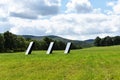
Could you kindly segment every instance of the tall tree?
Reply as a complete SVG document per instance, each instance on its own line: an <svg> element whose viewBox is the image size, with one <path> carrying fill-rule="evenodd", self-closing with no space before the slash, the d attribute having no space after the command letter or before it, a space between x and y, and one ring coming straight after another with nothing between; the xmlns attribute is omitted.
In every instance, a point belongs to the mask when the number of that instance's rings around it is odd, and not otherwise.
<svg viewBox="0 0 120 80"><path fill-rule="evenodd" d="M19 51L24 51L25 50L27 46L25 45L27 45L25 40L26 39L20 36L17 36L17 40L15 41L16 45L16 49L14 50Z"/></svg>
<svg viewBox="0 0 120 80"><path fill-rule="evenodd" d="M4 45L7 50L14 50L12 49L16 48L16 43L15 43L17 39L17 36L13 34L8 31L4 33L5 44Z"/></svg>
<svg viewBox="0 0 120 80"><path fill-rule="evenodd" d="M57 42L58 46L59 51L60 50L64 50L66 46L66 44L64 42L60 41Z"/></svg>
<svg viewBox="0 0 120 80"><path fill-rule="evenodd" d="M109 46L113 45L113 42L111 37L108 36L104 38L105 40L105 46Z"/></svg>
<svg viewBox="0 0 120 80"><path fill-rule="evenodd" d="M44 46L45 44L44 48L47 49L51 41L52 43L53 40L47 37L46 36L43 40Z"/></svg>
<svg viewBox="0 0 120 80"><path fill-rule="evenodd" d="M105 43L105 39L103 37L100 41L100 46L106 46Z"/></svg>
<svg viewBox="0 0 120 80"><path fill-rule="evenodd" d="M42 46L41 45L41 41L37 40L34 40L35 43L33 49L36 50L41 50Z"/></svg>
<svg viewBox="0 0 120 80"><path fill-rule="evenodd" d="M100 45L101 38L100 37L96 37L96 39L94 41L94 45L96 46L100 46Z"/></svg>
<svg viewBox="0 0 120 80"><path fill-rule="evenodd" d="M4 40L5 42L4 37L1 33L0 36L0 52L3 52L4 50Z"/></svg>
<svg viewBox="0 0 120 80"><path fill-rule="evenodd" d="M46 37L43 39L46 43L47 44L49 45L51 41L52 43L53 40L47 37Z"/></svg>
<svg viewBox="0 0 120 80"><path fill-rule="evenodd" d="M116 45L120 45L120 36L117 36L113 37L113 44Z"/></svg>
<svg viewBox="0 0 120 80"><path fill-rule="evenodd" d="M100 46L109 46L113 45L113 39L111 37L107 36L106 37L101 39L100 42Z"/></svg>
<svg viewBox="0 0 120 80"><path fill-rule="evenodd" d="M66 45L64 42L55 40L54 43L55 41L54 49L57 50L64 50Z"/></svg>

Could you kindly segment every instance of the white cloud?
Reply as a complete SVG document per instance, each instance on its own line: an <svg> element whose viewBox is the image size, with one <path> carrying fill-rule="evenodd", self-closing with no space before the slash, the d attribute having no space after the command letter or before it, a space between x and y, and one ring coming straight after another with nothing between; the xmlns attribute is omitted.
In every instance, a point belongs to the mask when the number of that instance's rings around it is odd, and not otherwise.
<svg viewBox="0 0 120 80"><path fill-rule="evenodd" d="M89 0L73 0L69 1L67 5L66 4L67 10L66 12L72 12L83 13L87 13L92 11L92 6Z"/></svg>
<svg viewBox="0 0 120 80"><path fill-rule="evenodd" d="M0 15L0 32L5 32L3 31L9 30L14 33L17 34L21 34L39 35L59 35L59 36L71 39L76 39L80 40L94 38L97 36L99 36L103 37L108 35L112 36L115 35L119 35L120 27L120 22L119 24L120 18L119 14L118 16L117 13L120 11L114 6L118 6L119 2L114 5L111 3L107 4L111 6L112 6L114 10L112 11L108 11L109 14L103 14L101 10L101 8L95 9L93 9L91 4L89 0L71 0L67 5L67 13L59 14L58 15L59 10L59 8L61 5L61 0L28 0L21 0L23 1L17 0L1 0L0 5L1 6L0 9L1 14ZM52 15L53 16L46 16L48 15ZM116 8L116 12L115 10L114 8ZM42 3L41 4L41 5L38 4ZM53 15L55 14L57 14L57 15ZM37 17L39 16L40 18Z"/></svg>
<svg viewBox="0 0 120 80"><path fill-rule="evenodd" d="M119 24L120 17L116 15L112 15L110 16L103 14L77 14L73 13L71 14L62 14L54 16L49 19L39 20L25 20L17 18L12 18L10 19L10 23L14 24L14 27L11 28L10 31L16 34L25 34L42 35L59 35L66 38L77 39L84 39L95 38L96 36L100 36L102 37L108 35L114 35L119 33L120 27L120 22Z"/></svg>
<svg viewBox="0 0 120 80"><path fill-rule="evenodd" d="M6 9L10 15L10 16L22 18L34 19L34 18L36 19L39 15L43 15L45 16L50 15L54 15L58 14L60 9L59 9L61 5L61 0L2 0L0 1L0 5L2 8L3 6L2 10L5 11ZM7 8L5 9L3 9L3 8ZM33 14L35 15L30 15ZM0 11L1 13L1 10ZM28 17L25 17L26 16Z"/></svg>
<svg viewBox="0 0 120 80"><path fill-rule="evenodd" d="M115 4L115 2L109 2L108 1L107 6L114 6Z"/></svg>
<svg viewBox="0 0 120 80"><path fill-rule="evenodd" d="M116 14L120 14L120 3L116 5L113 7L113 9Z"/></svg>
<svg viewBox="0 0 120 80"><path fill-rule="evenodd" d="M107 3L107 7L108 6L112 7L113 11L113 14L120 14L120 0L116 0L118 1L112 1Z"/></svg>

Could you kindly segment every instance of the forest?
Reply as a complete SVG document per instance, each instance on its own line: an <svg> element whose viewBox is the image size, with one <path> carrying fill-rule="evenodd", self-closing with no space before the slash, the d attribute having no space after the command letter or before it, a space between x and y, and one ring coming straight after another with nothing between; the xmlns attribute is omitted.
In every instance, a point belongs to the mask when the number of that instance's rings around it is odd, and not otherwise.
<svg viewBox="0 0 120 80"><path fill-rule="evenodd" d="M110 37L111 36L107 36L103 38L97 37L96 38L94 41L94 45L97 46L107 46L120 45L120 36Z"/></svg>
<svg viewBox="0 0 120 80"><path fill-rule="evenodd" d="M57 50L64 50L66 46L66 43L62 41L58 40L53 40L47 37L43 38L45 39L39 40L34 40L29 38L25 38L19 35L16 35L8 31L7 31L2 34L0 34L0 52L14 52L25 51L27 48L30 42L33 41L35 42L33 49L34 50L47 50L48 46L49 46L50 42L55 42L54 48L52 49ZM81 49L81 47L79 46L77 46L73 44L72 45L71 49Z"/></svg>

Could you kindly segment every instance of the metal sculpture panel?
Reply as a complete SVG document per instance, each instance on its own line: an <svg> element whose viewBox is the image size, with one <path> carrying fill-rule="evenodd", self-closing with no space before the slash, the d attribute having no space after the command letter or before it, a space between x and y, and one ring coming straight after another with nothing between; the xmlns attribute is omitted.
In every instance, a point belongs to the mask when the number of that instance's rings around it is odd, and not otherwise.
<svg viewBox="0 0 120 80"><path fill-rule="evenodd" d="M27 55L31 54L33 48L34 42L33 41L31 42L30 43L26 51L25 55Z"/></svg>
<svg viewBox="0 0 120 80"><path fill-rule="evenodd" d="M51 54L53 50L54 42L51 42L49 46L46 54Z"/></svg>
<svg viewBox="0 0 120 80"><path fill-rule="evenodd" d="M66 54L70 52L71 44L71 42L68 42L65 49L64 53Z"/></svg>

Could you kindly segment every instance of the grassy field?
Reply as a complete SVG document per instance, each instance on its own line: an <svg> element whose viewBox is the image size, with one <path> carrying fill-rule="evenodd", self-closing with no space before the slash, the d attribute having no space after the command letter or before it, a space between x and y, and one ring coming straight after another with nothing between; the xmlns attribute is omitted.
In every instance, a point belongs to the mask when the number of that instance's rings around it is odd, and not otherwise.
<svg viewBox="0 0 120 80"><path fill-rule="evenodd" d="M65 55L64 53L63 55L63 51L54 51L53 54L49 55L44 54L47 52L43 51L33 51L31 55L26 56L25 57L24 52L14 53L10 53L0 54L0 80L120 80L120 46L113 46L111 47L96 47L78 50L72 50L70 54Z"/></svg>

